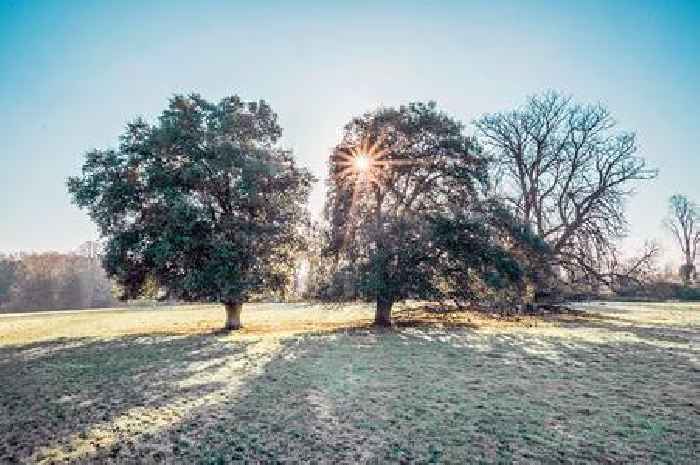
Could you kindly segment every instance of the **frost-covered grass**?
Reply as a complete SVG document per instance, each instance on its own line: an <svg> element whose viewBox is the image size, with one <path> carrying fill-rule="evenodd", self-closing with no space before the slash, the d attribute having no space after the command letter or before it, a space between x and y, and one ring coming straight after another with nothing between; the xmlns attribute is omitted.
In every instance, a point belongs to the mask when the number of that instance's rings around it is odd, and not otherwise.
<svg viewBox="0 0 700 465"><path fill-rule="evenodd" d="M299 462L575 463L698 463L700 440L700 305L672 304L610 304L587 307L588 316L494 321L477 314L433 316L415 309L401 309L398 328L386 333L367 328L373 312L364 304L341 309L326 309L311 305L254 305L243 310L245 330L238 335L216 332L223 320L223 309L213 306L0 318L0 463L172 463Z"/></svg>

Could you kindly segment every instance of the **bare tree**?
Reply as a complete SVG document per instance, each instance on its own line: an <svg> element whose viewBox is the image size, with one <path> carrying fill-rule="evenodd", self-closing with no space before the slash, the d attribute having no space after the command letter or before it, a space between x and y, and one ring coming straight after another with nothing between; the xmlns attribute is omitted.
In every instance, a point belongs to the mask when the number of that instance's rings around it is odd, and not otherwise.
<svg viewBox="0 0 700 465"><path fill-rule="evenodd" d="M669 199L669 213L664 223L674 236L680 248L683 255L684 261L680 271L681 277L686 285L692 281L695 275L695 261L697 249L700 242L700 229L698 223L700 223L700 210L696 204L690 200L684 195L676 194Z"/></svg>
<svg viewBox="0 0 700 465"><path fill-rule="evenodd" d="M46 310L103 307L114 305L116 301L112 294L112 284L98 260L75 254L63 254L55 252L45 253L22 253L12 258L15 272L13 278L9 300L6 304L7 308L15 310Z"/></svg>
<svg viewBox="0 0 700 465"><path fill-rule="evenodd" d="M623 258L616 248L612 247L601 250L587 248L575 249L571 256L575 257L577 270L570 272L569 280L570 284L587 284L594 290L598 290L601 284L615 292L634 287L641 287L653 280L657 267L657 261L661 251L659 245L653 241L647 241L639 252L631 257Z"/></svg>
<svg viewBox="0 0 700 465"><path fill-rule="evenodd" d="M522 221L551 246L556 263L571 273L601 276L606 274L599 269L593 274L590 270L602 267L614 251L614 241L623 236L626 230L624 211L624 200L632 193L634 182L654 178L657 170L648 168L645 160L636 155L637 147L635 133L616 130L616 123L607 108L601 105L585 105L574 102L571 97L552 91L530 97L525 105L512 111L488 114L475 122L481 141L490 151L503 175L502 189Z"/></svg>
<svg viewBox="0 0 700 465"><path fill-rule="evenodd" d="M0 308L12 299L18 279L22 274L22 263L18 258L10 255L6 256L0 252Z"/></svg>

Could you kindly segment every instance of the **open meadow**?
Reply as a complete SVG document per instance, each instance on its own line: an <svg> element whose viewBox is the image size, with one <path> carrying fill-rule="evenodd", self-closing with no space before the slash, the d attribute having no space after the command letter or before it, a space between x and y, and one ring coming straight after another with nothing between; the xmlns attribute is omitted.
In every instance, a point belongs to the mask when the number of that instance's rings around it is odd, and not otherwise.
<svg viewBox="0 0 700 465"><path fill-rule="evenodd" d="M430 314L416 307L398 307L396 330L380 331L369 328L374 310L362 304L333 309L307 304L250 304L243 311L244 330L236 333L219 332L224 313L221 306L202 306L0 317L0 463L192 463L215 464L242 462L387 463L697 463L700 450L700 304L624 304L586 305L587 315L495 320L476 314Z"/></svg>

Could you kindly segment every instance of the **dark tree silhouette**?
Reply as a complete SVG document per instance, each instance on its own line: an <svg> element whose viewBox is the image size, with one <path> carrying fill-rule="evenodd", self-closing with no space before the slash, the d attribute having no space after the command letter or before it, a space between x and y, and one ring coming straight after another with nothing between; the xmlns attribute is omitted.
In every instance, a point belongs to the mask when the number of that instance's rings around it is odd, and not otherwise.
<svg viewBox="0 0 700 465"><path fill-rule="evenodd" d="M215 105L194 94L189 96L175 96L154 126L140 119L128 125L118 150L96 150L88 152L81 176L68 178L68 187L76 204L87 209L106 240L103 262L106 270L123 288L125 297L137 296L150 279L155 280L166 296L191 301L214 301L224 303L227 311L226 328L239 329L241 305L257 290L282 287L286 278L280 265L292 260L293 245L301 243L297 227L305 218L305 205L313 178L307 171L296 166L291 152L275 147L281 132L276 115L266 102L245 102L236 96L225 98Z"/></svg>
<svg viewBox="0 0 700 465"><path fill-rule="evenodd" d="M345 275L358 280L360 294L376 300L375 325L391 326L391 310L394 303L405 298L440 299L447 297L465 297L476 288L469 280L477 278L485 285L506 284L520 280L524 276L518 263L504 246L491 219L491 202L485 202L488 185L487 161L472 139L464 135L462 124L437 110L435 104L414 103L398 108L383 108L353 119L346 126L342 141L330 154L330 184L326 206L326 215L330 225L330 250L335 254L339 268Z"/></svg>

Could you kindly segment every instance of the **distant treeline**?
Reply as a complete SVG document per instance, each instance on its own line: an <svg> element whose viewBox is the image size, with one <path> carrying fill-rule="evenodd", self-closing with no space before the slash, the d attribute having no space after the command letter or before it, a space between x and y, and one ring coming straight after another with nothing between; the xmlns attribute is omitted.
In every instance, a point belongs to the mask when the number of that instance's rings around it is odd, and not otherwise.
<svg viewBox="0 0 700 465"><path fill-rule="evenodd" d="M74 253L67 254L52 252L46 253L23 253L7 256L0 255L0 311L35 310L51 310L106 307L115 305L118 301L113 294L113 284L106 275L97 256Z"/></svg>

